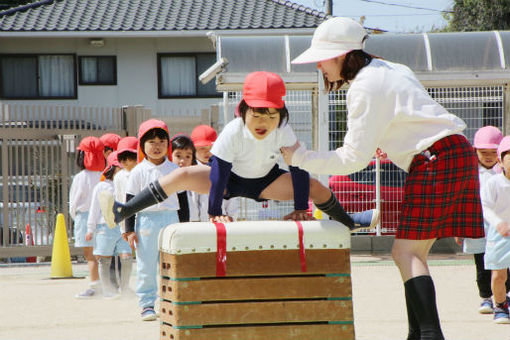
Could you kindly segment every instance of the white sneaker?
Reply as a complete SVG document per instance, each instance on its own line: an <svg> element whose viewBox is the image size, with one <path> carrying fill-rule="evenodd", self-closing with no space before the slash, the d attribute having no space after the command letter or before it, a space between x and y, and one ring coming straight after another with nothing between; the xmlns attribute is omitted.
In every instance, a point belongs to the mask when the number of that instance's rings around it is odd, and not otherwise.
<svg viewBox="0 0 510 340"><path fill-rule="evenodd" d="M81 293L75 295L75 298L78 299L89 299L97 296L98 295L95 289L89 288L88 289Z"/></svg>
<svg viewBox="0 0 510 340"><path fill-rule="evenodd" d="M107 225L109 228L113 228L116 226L114 218L113 206L114 204L114 196L110 192L105 190L105 191L100 192L98 196L101 212L105 220Z"/></svg>

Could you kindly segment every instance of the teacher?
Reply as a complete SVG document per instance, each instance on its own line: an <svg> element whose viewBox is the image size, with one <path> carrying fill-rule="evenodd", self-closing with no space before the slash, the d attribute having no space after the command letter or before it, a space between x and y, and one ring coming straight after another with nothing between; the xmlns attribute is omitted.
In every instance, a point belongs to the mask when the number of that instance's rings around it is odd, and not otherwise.
<svg viewBox="0 0 510 340"><path fill-rule="evenodd" d="M339 90L344 84L349 84L346 97L347 107L347 132L342 146L333 151L325 152L308 151L297 143L293 146L280 149L288 164L316 174L330 174L347 175L365 168L379 147L397 166L408 172L398 226L392 250L392 256L400 271L404 284L409 327L408 340L419 339L444 339L441 329L436 304L434 284L429 272L427 258L432 245L439 238L452 237L479 238L484 236L482 210L479 193L478 164L473 148L461 132L467 127L461 119L449 113L440 105L432 99L413 73L407 66L379 59L363 51L364 43L368 36L364 28L352 19L337 17L324 21L314 32L310 48L293 60L294 64L315 63L323 75L326 89L330 91Z"/></svg>

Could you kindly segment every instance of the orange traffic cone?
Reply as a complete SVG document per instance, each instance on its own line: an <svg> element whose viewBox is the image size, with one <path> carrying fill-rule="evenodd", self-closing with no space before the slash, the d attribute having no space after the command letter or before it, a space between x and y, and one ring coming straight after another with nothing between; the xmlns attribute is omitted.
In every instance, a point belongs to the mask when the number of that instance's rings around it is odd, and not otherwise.
<svg viewBox="0 0 510 340"><path fill-rule="evenodd" d="M25 244L27 246L34 246L34 242L33 237L31 230L30 224L27 223L26 225ZM26 262L29 263L35 263L37 259L35 258L37 257L34 256L30 257L26 257Z"/></svg>

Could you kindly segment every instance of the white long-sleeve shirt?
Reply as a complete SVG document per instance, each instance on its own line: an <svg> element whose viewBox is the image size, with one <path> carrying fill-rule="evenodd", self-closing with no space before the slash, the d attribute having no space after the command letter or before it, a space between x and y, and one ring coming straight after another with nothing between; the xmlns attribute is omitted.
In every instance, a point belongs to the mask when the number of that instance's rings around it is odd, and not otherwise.
<svg viewBox="0 0 510 340"><path fill-rule="evenodd" d="M102 215L100 208L99 199L98 200L99 194L103 191L108 191L112 194L114 194L114 189L113 182L109 180L105 180L95 185L92 192L92 196L90 208L88 217L87 222L87 232L92 234L95 230L97 225L106 223Z"/></svg>
<svg viewBox="0 0 510 340"><path fill-rule="evenodd" d="M92 192L96 184L100 182L101 172L97 171L90 171L85 169L76 174L73 179L72 182L69 195L69 210L70 216L74 219L78 212L85 212L89 211L91 203L92 196Z"/></svg>
<svg viewBox="0 0 510 340"><path fill-rule="evenodd" d="M500 223L504 221L510 224L510 180L502 173L495 175L488 179L486 184L481 191L481 198L482 202L484 219L488 222L491 228L495 228Z"/></svg>
<svg viewBox="0 0 510 340"><path fill-rule="evenodd" d="M363 169L373 157L377 148L381 148L398 167L407 171L414 156L429 147L435 142L444 137L462 132L467 127L461 119L449 113L440 105L432 99L413 73L407 66L377 59L373 59L370 64L360 70L352 81L347 93L347 132L342 146L334 151L324 152L307 151L302 147L295 151L291 164L313 173L346 175Z"/></svg>
<svg viewBox="0 0 510 340"><path fill-rule="evenodd" d="M116 173L113 180L114 189L114 193L115 200L122 203L126 203L126 189L129 177L130 171L125 169L121 169L120 171ZM125 231L125 221L121 221L119 224L122 233L126 232Z"/></svg>
<svg viewBox="0 0 510 340"><path fill-rule="evenodd" d="M151 183L168 174L179 167L166 159L162 164L156 165L145 159L140 163L130 172L126 193L136 195ZM177 195L174 193L162 202L151 206L142 211L145 211L179 210L179 205Z"/></svg>
<svg viewBox="0 0 510 340"><path fill-rule="evenodd" d="M486 246L486 242L485 238L479 238L473 239L465 238L463 244L463 250L465 253L472 254L484 253ZM479 173L480 191L484 188L488 180L493 176L498 173L496 169L499 168L495 165L492 169L488 169L479 164ZM485 233L487 236L488 230L488 222L484 220Z"/></svg>

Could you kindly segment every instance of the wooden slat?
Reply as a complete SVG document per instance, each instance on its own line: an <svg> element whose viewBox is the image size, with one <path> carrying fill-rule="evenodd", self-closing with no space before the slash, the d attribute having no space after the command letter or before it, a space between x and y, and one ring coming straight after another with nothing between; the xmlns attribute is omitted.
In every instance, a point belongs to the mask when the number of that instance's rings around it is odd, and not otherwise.
<svg viewBox="0 0 510 340"><path fill-rule="evenodd" d="M294 277L244 278L211 279L192 281L175 281L163 278L161 280L161 298L165 300L174 301L211 301L281 299L312 298L352 297L351 280L350 276L333 276L329 277L323 276L295 276Z"/></svg>
<svg viewBox="0 0 510 340"><path fill-rule="evenodd" d="M227 327L220 327L196 329L176 329L169 325L163 323L161 326L161 340L238 340L242 339L257 340L268 340L272 339L285 340L354 340L354 325L316 324L292 325L265 326Z"/></svg>
<svg viewBox="0 0 510 340"><path fill-rule="evenodd" d="M299 250L272 250L227 252L226 269L226 276L283 275L310 274L327 274L331 273L350 274L350 249L306 249L306 258L307 270L304 274L301 270ZM161 275L166 277L179 278L216 277L216 253L205 253L173 255L161 251Z"/></svg>
<svg viewBox="0 0 510 340"><path fill-rule="evenodd" d="M179 305L163 300L161 304L161 312L160 317L162 321L175 326L233 325L265 323L319 322L324 321L353 321L352 300L340 301L336 300L284 301L247 302L229 303L212 303Z"/></svg>

